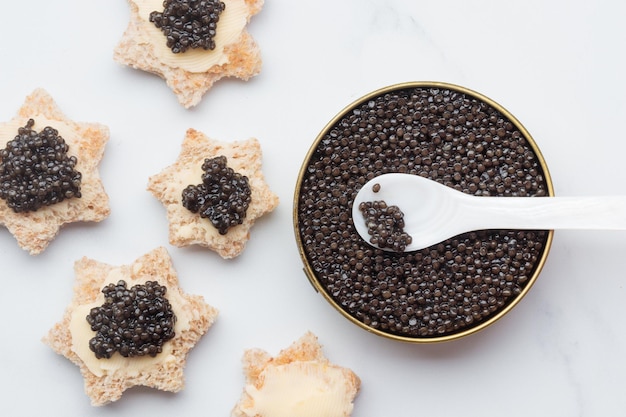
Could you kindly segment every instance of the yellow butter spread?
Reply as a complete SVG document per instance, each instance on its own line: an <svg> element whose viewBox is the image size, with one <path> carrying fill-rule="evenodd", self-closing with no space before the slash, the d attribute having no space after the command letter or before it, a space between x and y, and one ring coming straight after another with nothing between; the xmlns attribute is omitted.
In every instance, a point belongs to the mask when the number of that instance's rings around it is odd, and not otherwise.
<svg viewBox="0 0 626 417"><path fill-rule="evenodd" d="M258 378L263 381L259 389L251 384L245 387L247 393L252 399L251 406L243 411L247 416L276 417L336 417L350 414L353 406L349 395L348 382L342 370L329 364L315 361L297 362L275 366L268 366Z"/></svg>
<svg viewBox="0 0 626 417"><path fill-rule="evenodd" d="M166 44L166 39L161 30L149 21L150 13L154 11L163 12L163 0L130 0L137 5L143 32L147 35L141 41L152 45L156 56L160 61L171 67L178 68L195 73L202 73L208 71L211 67L228 63L228 57L224 52L225 47L236 42L240 37L246 25L249 12L244 0L222 0L226 5L225 9L220 15L214 40L216 46L214 50L191 49L182 53L174 54Z"/></svg>

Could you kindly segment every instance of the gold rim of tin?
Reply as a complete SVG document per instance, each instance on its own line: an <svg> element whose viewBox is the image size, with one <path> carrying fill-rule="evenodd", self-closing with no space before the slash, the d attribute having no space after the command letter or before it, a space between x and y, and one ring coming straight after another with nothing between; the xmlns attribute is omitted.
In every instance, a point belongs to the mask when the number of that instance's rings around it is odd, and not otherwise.
<svg viewBox="0 0 626 417"><path fill-rule="evenodd" d="M493 324L505 315L519 303L531 289L540 274L547 259L552 243L554 230L548 231L546 242L533 274L524 288L510 303L492 317L470 328L454 333L441 336L425 337L411 337L393 334L372 328L355 318L339 306L326 291L309 264L303 245L299 231L299 217L298 213L301 187L306 169L321 140L337 122L356 107L371 99L393 91L415 88L442 88L462 93L477 99L493 107L511 121L527 141L536 156L546 183L549 196L554 196L552 180L545 160L538 146L528 131L515 116L498 103L476 91L457 85L444 82L416 81L390 85L373 91L363 96L346 106L330 120L320 132L308 151L300 169L294 194L293 211L294 230L299 253L304 266L304 271L308 279L316 291L321 294L332 306L351 322L371 333L390 339L404 342L421 344L434 343L456 340L475 333Z"/></svg>

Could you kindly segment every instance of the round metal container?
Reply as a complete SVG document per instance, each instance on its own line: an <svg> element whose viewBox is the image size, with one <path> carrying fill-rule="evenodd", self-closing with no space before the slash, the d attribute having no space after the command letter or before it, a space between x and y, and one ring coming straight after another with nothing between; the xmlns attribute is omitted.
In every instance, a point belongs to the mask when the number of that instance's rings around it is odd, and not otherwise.
<svg viewBox="0 0 626 417"><path fill-rule="evenodd" d="M360 98L339 112L320 132L306 156L300 171L294 197L293 218L296 238L306 275L316 290L342 315L365 330L395 340L417 343L430 343L454 340L474 333L490 325L502 317L522 299L536 280L547 258L553 235L553 231L518 231L512 230L480 231L463 234L421 251L405 254L385 252L372 247L358 236L351 218L352 200L362 185L374 176L390 172L406 172L427 177L471 194L528 197L553 196L553 187L546 163L531 135L514 116L494 101L474 91L452 84L436 82L410 82L382 88Z"/></svg>

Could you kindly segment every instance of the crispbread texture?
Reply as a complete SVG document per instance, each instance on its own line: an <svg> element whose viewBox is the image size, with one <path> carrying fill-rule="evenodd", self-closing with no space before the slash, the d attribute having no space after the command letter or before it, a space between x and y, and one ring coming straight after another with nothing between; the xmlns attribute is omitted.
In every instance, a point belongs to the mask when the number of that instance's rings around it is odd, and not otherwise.
<svg viewBox="0 0 626 417"><path fill-rule="evenodd" d="M214 250L226 260L242 254L246 243L250 238L250 229L258 218L274 210L280 202L278 196L272 192L266 183L262 170L262 152L260 144L256 138L228 143L209 138L201 132L194 129L188 129L181 147L181 151L177 160L159 173L149 178L147 189L165 206L169 225L169 242L179 248L195 244ZM248 178L251 191L251 201L242 224L230 228L225 235L220 235L208 219L203 218L197 213L193 213L182 205L182 192L187 185L201 183L202 164L206 158L211 158L226 155L229 167Z"/></svg>
<svg viewBox="0 0 626 417"><path fill-rule="evenodd" d="M109 138L109 127L96 123L78 123L67 118L59 108L52 98L44 89L38 88L28 96L16 115L10 122L0 123L0 130L5 126L15 133L11 136L0 136L0 148L4 148L7 142L17 136L17 128L24 126L31 117L36 122L34 129L40 132L45 126L36 124L38 119L44 119L50 122L51 127L58 128L60 123L68 126L71 134L63 136L69 147L68 154L77 157L76 170L82 173L81 186L81 197L68 199L54 205L43 207L33 212L16 213L0 198L0 221L15 237L20 247L35 255L41 253L56 236L64 224L75 222L100 222L110 214L109 200L99 176L98 167L103 155L105 146Z"/></svg>
<svg viewBox="0 0 626 417"><path fill-rule="evenodd" d="M260 49L257 43L245 28L238 39L224 48L224 52L227 57L227 62L213 66L204 72L192 72L161 61L154 52L154 47L149 43L142 40L142 21L136 4L129 0L131 11L130 22L120 41L114 50L114 60L120 63L136 69L156 74L165 80L167 84L177 97L179 102L187 109L198 104L204 95L213 85L217 81L225 77L235 77L245 81L260 73L262 65ZM248 10L247 22L262 9L265 0L244 0Z"/></svg>
<svg viewBox="0 0 626 417"><path fill-rule="evenodd" d="M136 260L133 264L116 267L83 257L75 263L75 272L76 280L72 302L67 308L61 321L55 324L43 339L44 343L79 366L84 379L85 391L94 406L100 406L120 399L126 389L138 385L150 387L165 391L178 392L184 387L183 371L186 363L187 354L207 331L217 317L219 311L205 302L202 296L185 294L179 286L178 279L166 249L160 247ZM191 315L190 326L168 342L172 344L172 350L175 360L160 363L148 372L144 372L134 375L127 375L116 372L99 376L92 373L73 349L70 323L73 311L78 306L94 302L104 286L110 273L115 269L119 269L123 275L130 277L146 277L167 287L167 293L177 292L187 303L183 306L185 313Z"/></svg>

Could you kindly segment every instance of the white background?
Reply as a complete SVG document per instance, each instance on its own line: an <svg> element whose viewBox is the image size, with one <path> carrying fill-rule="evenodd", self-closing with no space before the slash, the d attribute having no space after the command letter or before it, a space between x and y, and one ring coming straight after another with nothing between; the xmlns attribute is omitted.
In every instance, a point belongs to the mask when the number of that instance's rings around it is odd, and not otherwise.
<svg viewBox="0 0 626 417"><path fill-rule="evenodd" d="M459 84L487 95L512 112L532 134L547 160L557 195L626 194L625 134L626 98L626 3L618 1L384 0L269 0L248 27L262 49L264 64L261 74L249 82L220 80L195 109L184 110L161 78L114 63L111 55L128 22L129 9L125 0L2 1L0 32L0 121L11 120L25 99L37 86L46 89L71 120L106 124L112 133L99 171L111 201L112 215L99 224L75 224L64 228L44 253L34 257L19 248L8 230L0 228L0 416L108 416L228 416L244 385L240 362L244 349L259 346L274 355L310 329L317 335L331 361L354 370L363 380L353 417L414 416L623 416L626 412L626 343L624 269L626 232L557 232L548 261L537 283L517 307L495 325L463 340L437 345L402 344L367 333L342 317L314 291L303 274L292 225L293 194L300 165L317 134L334 114L359 97L382 86L405 81L432 80ZM188 357L185 390L175 395L145 388L129 389L118 403L94 409L83 391L83 380L76 366L44 345L40 340L63 313L72 296L74 261L84 256L114 265L127 264L158 246L167 247L185 291L203 295L208 303L220 309L219 319ZM281 197L280 207L253 226L251 239L241 257L228 261L202 248L174 248L168 242L165 208L145 190L148 178L176 160L185 130L190 126L224 142L258 137L264 150L264 172L271 189Z"/></svg>

